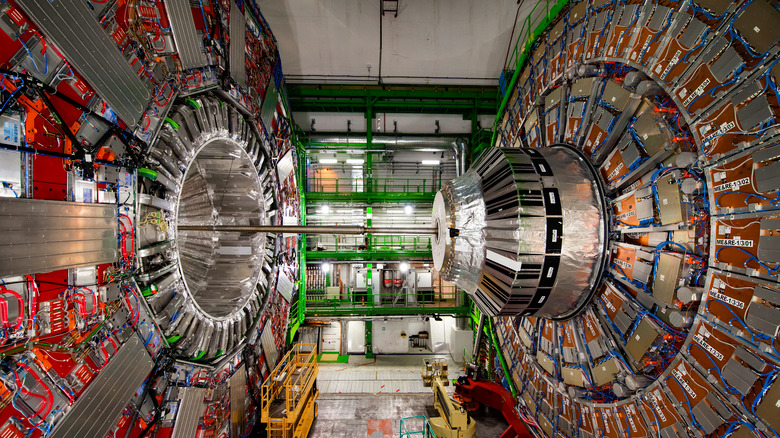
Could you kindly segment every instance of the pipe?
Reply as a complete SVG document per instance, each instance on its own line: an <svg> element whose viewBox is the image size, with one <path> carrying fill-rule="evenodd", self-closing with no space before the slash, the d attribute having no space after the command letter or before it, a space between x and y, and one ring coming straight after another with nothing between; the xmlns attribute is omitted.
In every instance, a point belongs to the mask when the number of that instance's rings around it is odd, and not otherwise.
<svg viewBox="0 0 780 438"><path fill-rule="evenodd" d="M480 317L477 330L475 334L475 340L473 348L473 353L476 358L479 347L482 338L485 320L484 314L480 314Z"/></svg>
<svg viewBox="0 0 780 438"><path fill-rule="evenodd" d="M178 231L196 231L251 232L290 233L295 234L300 233L320 235L352 235L379 234L418 234L416 235L436 234L436 228L419 228L415 229L384 227L340 226L282 226L264 225L254 226L232 225L177 225Z"/></svg>
<svg viewBox="0 0 780 438"><path fill-rule="evenodd" d="M416 151L445 151L452 150L454 153L457 177L466 172L466 160L465 153L467 145L466 140L459 136L447 136L373 135L371 152L388 152L401 150ZM344 136L338 133L309 135L306 150L327 150L334 151L338 150L326 146L312 145L319 143L329 143L343 147L353 142L356 147L367 144L367 136ZM391 147L391 149L376 149L375 146Z"/></svg>
<svg viewBox="0 0 780 438"><path fill-rule="evenodd" d="M394 150L434 150L439 151L450 150L455 142L459 140L464 141L460 136L415 136L405 135L401 136L393 135L384 135L380 134L372 136L372 146L393 146ZM365 135L347 135L340 133L333 133L331 134L319 134L309 135L306 147L307 150L330 149L326 147L320 146L312 146L312 143L328 143L343 146L353 143L357 146L367 144L367 139Z"/></svg>

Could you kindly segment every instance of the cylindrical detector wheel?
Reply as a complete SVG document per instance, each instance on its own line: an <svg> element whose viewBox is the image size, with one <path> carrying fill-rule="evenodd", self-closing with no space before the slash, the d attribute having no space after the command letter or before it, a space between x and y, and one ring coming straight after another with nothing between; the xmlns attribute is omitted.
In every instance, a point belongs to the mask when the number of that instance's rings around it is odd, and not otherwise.
<svg viewBox="0 0 780 438"><path fill-rule="evenodd" d="M607 227L604 191L594 168L577 149L566 145L555 145L546 149L494 148L485 153L468 172L445 184L434 200L433 223L437 231L432 241L434 265L441 273L443 279L454 283L468 292L483 312L489 315L533 315L564 319L574 316L587 304L600 283L607 256Z"/></svg>

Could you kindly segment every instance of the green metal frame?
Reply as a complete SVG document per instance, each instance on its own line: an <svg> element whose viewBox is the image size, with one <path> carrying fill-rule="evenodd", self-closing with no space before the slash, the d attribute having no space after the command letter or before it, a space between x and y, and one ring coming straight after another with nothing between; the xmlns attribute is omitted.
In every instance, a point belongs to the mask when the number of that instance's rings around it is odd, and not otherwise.
<svg viewBox="0 0 780 438"><path fill-rule="evenodd" d="M288 330L287 343L291 345L295 334L305 319L306 315L306 298L307 290L306 273L307 253L306 249L307 241L306 234L301 234L299 241L299 279L297 283L298 289L298 298L295 304L291 309ZM293 129L293 141L295 145L299 160L296 178L298 178L298 187L301 208L300 215L300 221L301 225L306 225L306 201L305 184L301 183L305 180L305 151L302 145L298 140Z"/></svg>
<svg viewBox="0 0 780 438"><path fill-rule="evenodd" d="M307 259L312 261L321 260L360 260L364 261L409 259L416 260L432 260L432 254L430 250L426 251L385 250L350 250L349 252L343 251L306 251Z"/></svg>
<svg viewBox="0 0 780 438"><path fill-rule="evenodd" d="M324 307L308 308L306 316L311 317L342 316L401 316L412 315L435 314L445 316L463 316L468 314L471 309L467 306L430 306L408 307L385 307L366 305L366 307L348 307L342 308L337 306L331 307Z"/></svg>
<svg viewBox="0 0 780 438"><path fill-rule="evenodd" d="M347 193L310 192L306 194L308 202L312 204L327 202L352 203L395 203L411 201L424 202L432 203L435 197L435 193L420 193L398 192L369 192Z"/></svg>
<svg viewBox="0 0 780 438"><path fill-rule="evenodd" d="M464 116L475 114L494 114L498 104L496 87L464 86L398 85L358 85L288 84L288 90L292 107L297 111L310 112L365 112L370 106L374 113L381 112L431 114L460 114Z"/></svg>
<svg viewBox="0 0 780 438"><path fill-rule="evenodd" d="M548 27L569 2L569 0L559 0L555 1L547 0L539 0L530 11L525 19L518 34L516 42L506 67L514 65L514 70L512 77L499 106L494 124L491 145L495 145L497 131L505 109L511 95L515 87L519 74L527 59L531 50L538 39L542 35L546 32ZM542 6L544 7L544 11L540 10L536 10Z"/></svg>
<svg viewBox="0 0 780 438"><path fill-rule="evenodd" d="M504 375L509 385L513 397L517 397L517 392L505 359L503 355L501 347L497 340L493 323L492 317L486 316L487 324L483 324L483 333L488 337L489 341L495 349ZM472 302L470 306L469 316L471 317L472 325L472 329L476 330L479 324L481 313L475 304Z"/></svg>

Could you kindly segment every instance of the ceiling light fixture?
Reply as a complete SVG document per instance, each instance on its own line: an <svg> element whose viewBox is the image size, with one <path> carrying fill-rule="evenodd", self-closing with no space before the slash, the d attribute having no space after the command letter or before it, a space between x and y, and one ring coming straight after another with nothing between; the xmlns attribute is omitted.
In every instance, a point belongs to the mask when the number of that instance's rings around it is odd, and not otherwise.
<svg viewBox="0 0 780 438"><path fill-rule="evenodd" d="M423 160L420 162L424 165L438 165L440 164L440 160Z"/></svg>

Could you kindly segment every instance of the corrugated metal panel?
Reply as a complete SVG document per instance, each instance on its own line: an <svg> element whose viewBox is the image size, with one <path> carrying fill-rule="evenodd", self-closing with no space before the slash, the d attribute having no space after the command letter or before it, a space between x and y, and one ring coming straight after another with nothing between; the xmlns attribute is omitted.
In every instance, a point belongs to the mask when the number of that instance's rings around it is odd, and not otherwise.
<svg viewBox="0 0 780 438"><path fill-rule="evenodd" d="M0 271L5 275L20 275L39 272L48 272L59 269L108 263L113 263L117 258L117 205L79 203L19 198L0 198Z"/></svg>
<svg viewBox="0 0 780 438"><path fill-rule="evenodd" d="M83 0L59 0L55 2L34 0L20 0L16 3L28 14L36 25L41 28L44 35L55 43L72 67L76 69L127 125L134 129L151 97L150 92L131 68L128 61L124 58L115 42L100 26Z"/></svg>
<svg viewBox="0 0 780 438"><path fill-rule="evenodd" d="M230 73L232 78L240 85L246 85L246 72L245 74L246 63L245 59L246 55L246 25L245 18L241 11L236 4L235 1L231 1L229 28L230 46Z"/></svg>
<svg viewBox="0 0 780 438"><path fill-rule="evenodd" d="M179 57L182 64L182 68L187 69L202 67L206 65L206 59L199 43L199 38L196 29L191 7L188 0L166 0L165 5Z"/></svg>
<svg viewBox="0 0 780 438"><path fill-rule="evenodd" d="M181 389L182 397L176 420L172 434L172 438L188 438L195 437L197 433L197 427L205 412L206 406L204 399L207 392L206 388L189 387Z"/></svg>
<svg viewBox="0 0 780 438"><path fill-rule="evenodd" d="M230 378L230 395L231 417L231 436L237 437L242 436L245 426L246 415L245 411L246 377L245 367L242 364Z"/></svg>
<svg viewBox="0 0 780 438"><path fill-rule="evenodd" d="M261 334L261 344L265 355L266 361L270 369L273 369L276 365L279 355L275 345L272 330L270 318L266 323Z"/></svg>
<svg viewBox="0 0 780 438"><path fill-rule="evenodd" d="M128 340L78 399L69 413L53 430L51 437L56 438L89 437L106 436L109 430L117 424L127 403L142 384L155 366L138 336L131 336Z"/></svg>
<svg viewBox="0 0 780 438"><path fill-rule="evenodd" d="M273 125L273 122L278 102L278 91L274 80L270 80L261 109L261 113L260 115L264 125L270 129Z"/></svg>

